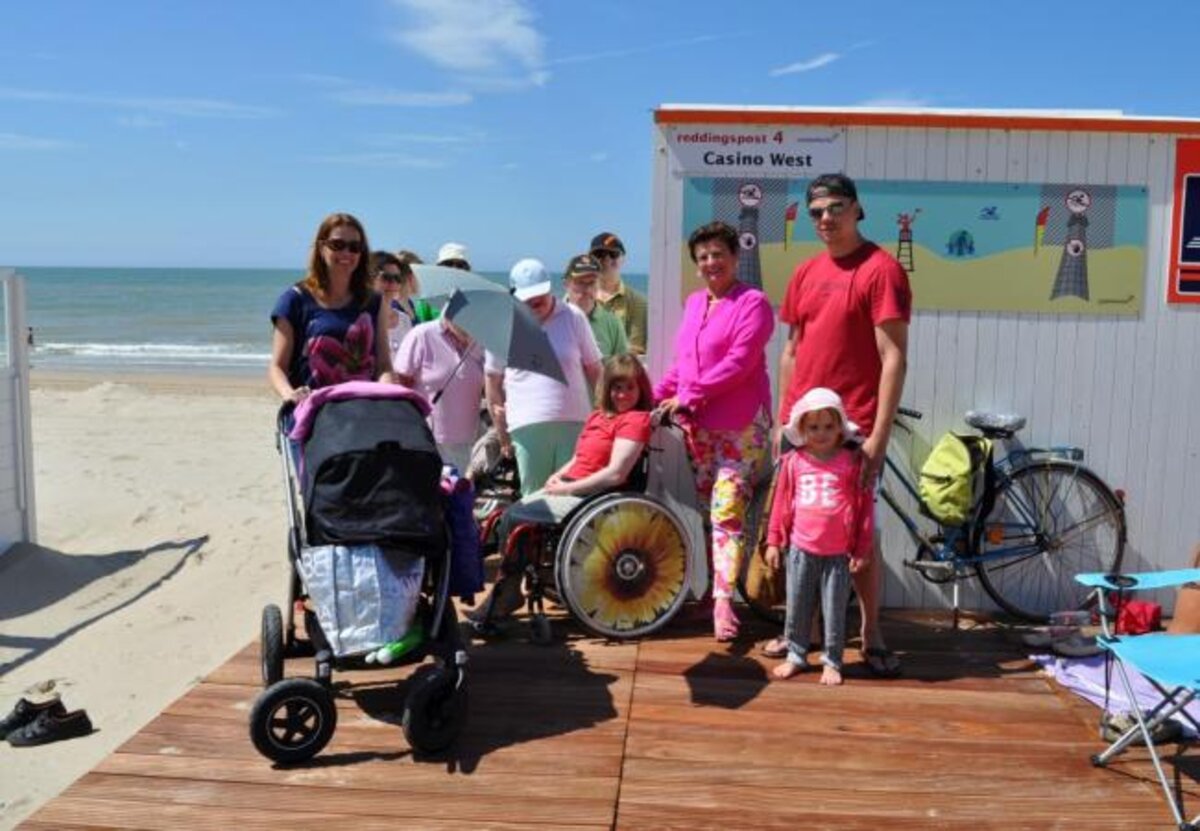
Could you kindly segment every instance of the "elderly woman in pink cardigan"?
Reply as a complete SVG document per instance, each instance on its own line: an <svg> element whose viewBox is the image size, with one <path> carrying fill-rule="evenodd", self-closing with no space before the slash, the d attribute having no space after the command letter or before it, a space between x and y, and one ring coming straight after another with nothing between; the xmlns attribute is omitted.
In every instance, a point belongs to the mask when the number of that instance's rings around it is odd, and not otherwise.
<svg viewBox="0 0 1200 831"><path fill-rule="evenodd" d="M699 499L708 505L712 529L713 607L714 635L718 641L728 641L737 636L738 622L732 606L732 596L745 544L742 531L744 514L752 494L754 474L766 455L769 447L771 396L765 349L774 329L774 315L765 293L737 281L739 240L735 229L724 222L713 222L696 229L688 239L689 251L705 287L687 297L682 323L675 340L674 363L654 390L659 412L676 416L685 431L695 471Z"/></svg>

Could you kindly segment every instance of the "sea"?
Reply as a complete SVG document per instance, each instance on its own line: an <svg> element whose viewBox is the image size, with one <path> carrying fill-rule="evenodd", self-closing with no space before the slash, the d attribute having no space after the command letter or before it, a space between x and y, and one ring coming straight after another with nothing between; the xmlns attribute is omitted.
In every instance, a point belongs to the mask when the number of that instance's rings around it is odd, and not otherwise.
<svg viewBox="0 0 1200 831"><path fill-rule="evenodd" d="M298 269L178 268L17 267L26 284L26 319L32 330L31 366L36 370L93 372L99 374L190 372L210 374L263 374L269 358L271 337L270 312L280 293L303 276ZM646 274L623 274L629 285L645 293ZM482 272L482 276L506 285L507 274Z"/></svg>

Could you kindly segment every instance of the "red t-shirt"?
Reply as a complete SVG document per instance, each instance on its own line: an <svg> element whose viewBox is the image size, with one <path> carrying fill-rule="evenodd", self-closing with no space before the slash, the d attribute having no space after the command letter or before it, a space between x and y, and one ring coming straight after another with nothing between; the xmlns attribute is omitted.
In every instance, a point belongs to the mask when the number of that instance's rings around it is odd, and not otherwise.
<svg viewBox="0 0 1200 831"><path fill-rule="evenodd" d="M848 415L865 435L870 435L876 414L882 366L875 337L875 327L891 320L910 322L912 296L907 274L895 258L871 242L866 242L850 255L836 259L825 252L800 264L789 282L780 313L782 322L799 330L792 380L782 396L779 421L785 424L795 401L811 388L819 386L830 387L842 397Z"/></svg>
<svg viewBox="0 0 1200 831"><path fill-rule="evenodd" d="M636 410L614 415L598 409L591 413L583 427L575 448L575 461L565 474L568 479L577 480L603 469L609 464L616 439L621 438L645 444L651 439L650 412Z"/></svg>

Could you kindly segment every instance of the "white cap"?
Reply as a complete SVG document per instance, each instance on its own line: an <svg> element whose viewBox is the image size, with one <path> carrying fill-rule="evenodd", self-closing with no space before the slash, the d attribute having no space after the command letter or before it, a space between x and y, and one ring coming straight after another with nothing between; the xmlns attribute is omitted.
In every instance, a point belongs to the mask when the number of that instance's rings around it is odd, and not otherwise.
<svg viewBox="0 0 1200 831"><path fill-rule="evenodd" d="M783 434L793 447L802 447L805 441L799 424L807 413L826 409L833 409L838 413L842 426L843 438L848 441L859 440L858 426L847 418L842 400L836 392L829 388L817 387L809 390L794 404L787 423L783 429Z"/></svg>
<svg viewBox="0 0 1200 831"><path fill-rule="evenodd" d="M460 260L464 262L469 262L468 253L466 246L455 242L449 242L440 247L438 253L436 263L441 264L448 261Z"/></svg>
<svg viewBox="0 0 1200 831"><path fill-rule="evenodd" d="M550 293L552 289L550 274L542 262L535 259L522 259L513 266L510 272L510 282L515 298L522 301Z"/></svg>

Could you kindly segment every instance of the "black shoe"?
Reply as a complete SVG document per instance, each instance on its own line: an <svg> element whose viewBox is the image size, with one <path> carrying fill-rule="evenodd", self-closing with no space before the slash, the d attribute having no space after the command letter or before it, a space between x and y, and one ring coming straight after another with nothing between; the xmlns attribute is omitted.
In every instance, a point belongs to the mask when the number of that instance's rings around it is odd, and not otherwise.
<svg viewBox="0 0 1200 831"><path fill-rule="evenodd" d="M33 703L22 697L7 715L0 722L0 739L4 739L11 733L34 721L40 713L50 711L60 714L66 713L60 699L56 698L40 703Z"/></svg>
<svg viewBox="0 0 1200 831"><path fill-rule="evenodd" d="M14 747L39 745L90 734L94 728L84 709L71 712L54 712L47 709L40 712L33 721L7 735L7 741Z"/></svg>

